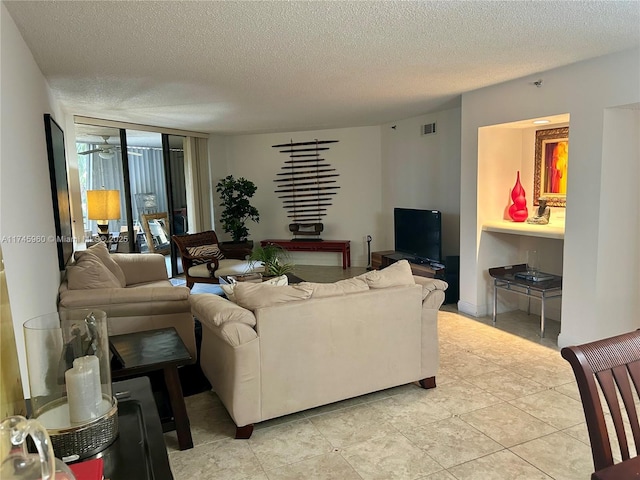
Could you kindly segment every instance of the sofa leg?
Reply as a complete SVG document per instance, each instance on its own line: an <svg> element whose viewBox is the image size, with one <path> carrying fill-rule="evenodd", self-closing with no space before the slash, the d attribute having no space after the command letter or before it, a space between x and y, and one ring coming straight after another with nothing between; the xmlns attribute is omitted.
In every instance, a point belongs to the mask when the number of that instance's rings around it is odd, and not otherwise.
<svg viewBox="0 0 640 480"><path fill-rule="evenodd" d="M235 438L238 439L248 439L251 437L254 427L253 423L242 427L237 426L236 429L236 433Z"/></svg>
<svg viewBox="0 0 640 480"><path fill-rule="evenodd" d="M422 388L427 389L435 388L436 386L436 378L434 375L433 377L429 377L424 379L419 380L419 383Z"/></svg>

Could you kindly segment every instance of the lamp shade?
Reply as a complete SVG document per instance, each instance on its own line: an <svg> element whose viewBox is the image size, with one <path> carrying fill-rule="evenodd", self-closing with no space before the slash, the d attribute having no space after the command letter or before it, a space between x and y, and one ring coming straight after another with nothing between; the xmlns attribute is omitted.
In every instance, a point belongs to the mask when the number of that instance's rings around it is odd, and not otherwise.
<svg viewBox="0 0 640 480"><path fill-rule="evenodd" d="M88 218L91 220L115 220L120 219L121 215L120 206L120 196L118 190L87 190L87 198Z"/></svg>

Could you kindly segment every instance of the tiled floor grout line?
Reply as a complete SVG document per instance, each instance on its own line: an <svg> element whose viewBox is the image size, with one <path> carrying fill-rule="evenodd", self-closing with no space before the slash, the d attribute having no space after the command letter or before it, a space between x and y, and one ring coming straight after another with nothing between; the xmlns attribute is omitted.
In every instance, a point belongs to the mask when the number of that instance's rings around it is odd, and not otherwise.
<svg viewBox="0 0 640 480"><path fill-rule="evenodd" d="M528 332L520 333L524 336L514 335L513 331L504 330L487 324L487 319L477 319L465 316L455 311L443 310L451 316L441 316L439 328L440 348L440 365L445 371L440 370L446 380L432 391L436 393L448 385L447 391L437 395L437 405L449 413L448 417L441 419L430 419L427 423L416 425L415 429L429 429L429 426L439 422L443 422L439 435L447 435L449 443L452 438L446 429L454 428L455 423L447 426L446 422L457 419L478 434L496 443L499 450L489 453L484 453L446 468L434 457L430 455L428 444L420 440L420 435L433 445L438 445L438 456L454 460L480 453L484 448L472 449L460 456L455 454L451 455L445 450L441 450L435 438L428 439L428 433L421 432L417 437L409 427L411 418L406 416L410 412L421 412L423 408L413 404L414 401L428 404L431 390L425 390L424 398L413 393L411 389L399 387L388 390L388 395L363 398L361 402L342 406L317 413L303 413L302 417L270 425L262 429L256 429L255 433L269 431L273 428L277 439L277 428L304 420L313 426L313 431L332 448L331 452L340 455L340 460L334 459L335 462L345 462L342 468L346 469L348 465L353 474L353 478L369 478L357 470L362 467L376 469L375 459L371 457L372 464L367 464L368 458L357 460L358 464L353 464L347 460L346 449L357 447L373 439L382 439L388 435L399 435L411 445L421 451L434 463L433 468L437 465L442 469L425 476L419 476L414 480L428 480L433 475L438 478L445 478L447 474L456 479L468 479L476 467L474 462L505 451L514 456L514 460L507 456L498 457L504 466L513 463L515 469L520 461L524 470L534 467L529 473L537 478L533 470L549 477L554 478L547 470L558 472L563 464L558 462L550 464L540 456L544 445L541 440L551 436L555 445L567 445L580 455L580 472L584 466L583 451L575 445L589 446L579 428L584 421L560 428L551 424L549 420L554 421L560 425L567 420L574 420L574 413L570 412L571 416L564 419L558 415L540 418L527 409L527 402L533 408L537 394L546 401L560 400L556 393L561 394L564 398L579 402L571 393L572 380L563 381L565 374L562 361L559 357L559 351L531 338L525 338ZM501 405L506 405L536 420L543 430L548 428L552 431L507 447L463 418L480 410L494 408ZM347 416L341 417L350 410L367 406L375 407L377 403L390 400L395 397L399 400L395 403L391 402L387 405L377 407L381 415L385 415L384 421L391 429L372 430L365 436L361 435L354 437L352 432L344 429L344 419L355 418ZM330 453L314 454L267 471L249 442L248 448L264 476L258 475L255 480L261 479L276 480L284 477L293 478L287 468L312 459L321 457ZM481 380L473 381L477 377L489 376L492 374L505 376L503 381L514 382L502 390L500 381L496 379L491 383ZM499 427L489 418L502 418L498 415L479 421L478 425L487 427L491 431L499 432ZM469 401L460 396L467 387L483 397ZM503 319L501 326L520 331L518 320ZM505 357L511 354L519 355L522 351L522 357L507 363L508 358L500 357L502 350L498 347L503 344L509 347L504 350ZM216 438L206 442L206 435L197 447L206 447L226 438ZM331 415L339 415L333 425L339 425L342 430L332 431ZM486 401L492 402L491 397L485 399L485 394L494 396L499 401L483 406L476 406ZM428 415L436 418L439 410L430 408L423 411ZM335 447L328 437L327 433L339 443L347 442L346 446ZM561 400L562 409L570 409L573 402ZM288 450L282 458L298 458L298 453L291 455ZM509 435L501 437L505 440L510 436L516 441L527 436L513 436ZM220 435L220 428L214 421L215 430L211 431L215 435ZM544 411L537 407L531 411L543 416ZM377 447L387 444L390 440L382 440ZM454 406L454 411L461 410L465 413L454 413L449 408ZM531 442L538 442L528 447L519 448ZM270 452L262 447L260 455ZM176 476L176 480L186 480L187 477ZM547 371L549 382L543 382L544 378ZM356 448L355 452L364 453L366 450ZM464 469L457 468L469 464L474 465ZM491 462L486 460L484 466L485 470ZM206 405L198 400L195 405ZM575 442L567 443L562 437ZM357 440L350 444L348 439ZM457 475L451 472L455 467ZM315 421L323 421L316 426ZM254 475L246 479L254 480ZM548 390L555 393L547 395ZM521 454L516 453L513 449L517 449ZM323 477L339 480L335 477ZM498 429L492 430L494 424ZM299 477L301 479L315 477ZM477 347L472 343L477 341ZM206 429L209 423L204 423ZM469 438L475 438L472 433ZM310 449L307 454L313 453ZM477 418L482 418L480 413ZM220 477L214 476L207 479ZM299 451L304 454L304 450Z"/></svg>

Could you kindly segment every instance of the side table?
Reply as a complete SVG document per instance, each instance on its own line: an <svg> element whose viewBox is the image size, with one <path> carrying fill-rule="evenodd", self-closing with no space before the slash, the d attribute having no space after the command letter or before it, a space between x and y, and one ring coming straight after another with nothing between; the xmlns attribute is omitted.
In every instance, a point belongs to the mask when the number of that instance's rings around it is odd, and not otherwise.
<svg viewBox="0 0 640 480"><path fill-rule="evenodd" d="M559 298L562 294L562 277L557 275L548 275L550 279L542 281L533 281L520 278L515 274L526 271L526 264L519 264L509 266L490 268L489 273L494 281L493 308L492 313L492 322L495 327L497 312L497 293L499 289L516 293L531 298L537 298L541 300L541 311L540 334L541 338L544 338L545 326L545 300L553 298Z"/></svg>
<svg viewBox="0 0 640 480"><path fill-rule="evenodd" d="M165 422L162 427L167 431L176 428L180 450L192 448L193 444L189 422L178 372L178 367L192 363L193 360L174 327L138 332L113 336L109 338L111 347L114 351L114 359L123 362L123 365L112 365L112 379L138 377L156 371L162 370L167 389L174 422Z"/></svg>

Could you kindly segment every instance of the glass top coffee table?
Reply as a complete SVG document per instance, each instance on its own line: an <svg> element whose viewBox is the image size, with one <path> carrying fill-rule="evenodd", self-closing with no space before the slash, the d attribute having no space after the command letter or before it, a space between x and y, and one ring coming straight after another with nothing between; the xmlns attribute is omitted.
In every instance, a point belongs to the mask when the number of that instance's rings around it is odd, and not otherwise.
<svg viewBox="0 0 640 480"><path fill-rule="evenodd" d="M260 283L274 277L266 277L258 272L257 274L237 275L227 275L219 277L220 284L227 285L239 282L243 282ZM291 273L287 273L286 275L288 279L288 284L293 284L303 282L304 280Z"/></svg>
<svg viewBox="0 0 640 480"><path fill-rule="evenodd" d="M497 305L497 293L499 289L516 293L531 298L537 298L541 300L541 310L540 333L541 338L544 338L545 326L545 301L548 299L561 297L562 293L562 276L543 273L539 273L534 277L524 275L526 278L522 278L517 274L524 274L527 270L526 264L520 264L500 267L490 268L489 273L494 282L492 322L494 326L496 325Z"/></svg>

